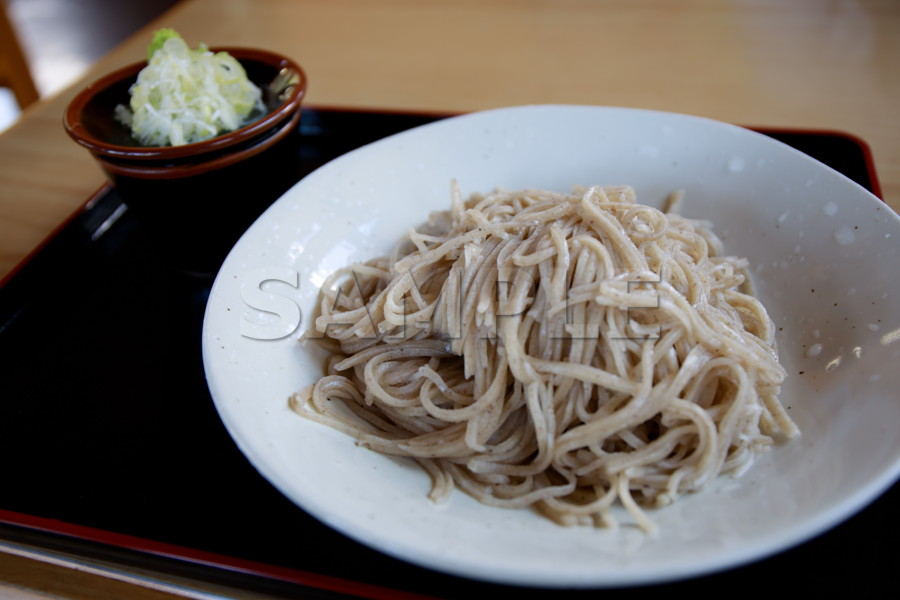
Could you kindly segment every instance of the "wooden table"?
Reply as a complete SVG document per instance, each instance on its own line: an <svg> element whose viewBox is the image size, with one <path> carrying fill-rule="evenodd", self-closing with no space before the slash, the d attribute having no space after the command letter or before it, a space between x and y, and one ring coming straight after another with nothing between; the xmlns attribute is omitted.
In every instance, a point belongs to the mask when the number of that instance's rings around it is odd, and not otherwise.
<svg viewBox="0 0 900 600"><path fill-rule="evenodd" d="M470 111L518 104L555 103L614 105L688 113L744 125L837 130L859 136L870 145L886 202L900 212L900 4L894 0L829 1L825 0L693 0L677 3L666 0L470 0L442 1L188 0L145 28L97 63L80 83L26 111L20 123L0 136L0 280L8 275L81 206L105 180L87 153L67 138L61 124L63 110L78 88L91 78L141 58L154 29L172 25L190 42L266 47L293 56L304 66L310 79L307 104L323 107L357 107L407 110ZM88 568L74 570L15 556L0 556L0 597L29 598L29 590L46 589L51 574L71 583L53 589L66 598L119 596L122 586ZM146 589L140 597L163 598L166 592Z"/></svg>

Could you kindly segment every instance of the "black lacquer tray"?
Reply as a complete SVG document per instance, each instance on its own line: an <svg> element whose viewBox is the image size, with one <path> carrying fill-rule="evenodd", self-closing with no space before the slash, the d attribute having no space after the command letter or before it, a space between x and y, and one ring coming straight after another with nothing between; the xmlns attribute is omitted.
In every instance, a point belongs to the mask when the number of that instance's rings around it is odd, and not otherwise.
<svg viewBox="0 0 900 600"><path fill-rule="evenodd" d="M262 592L281 597L328 598L465 598L473 594L516 593L519 597L594 596L601 592L529 590L486 584L435 573L394 560L351 541L308 516L268 484L243 457L220 422L206 386L201 359L200 334L206 299L215 274L178 271L161 259L153 240L122 204L115 190L105 187L0 287L0 458L0 546L29 548L32 553L81 558L120 567ZM629 589L628 593L691 592L779 589L813 595L848 583L888 581L899 555L890 537L898 531L897 485L859 514L826 534L781 554L741 568L663 586ZM235 191L274 201L297 179L346 151L399 131L441 118L436 115L311 108L304 111L297 150L290 158L286 179ZM842 132L757 129L825 162L877 194L881 194L867 145Z"/></svg>

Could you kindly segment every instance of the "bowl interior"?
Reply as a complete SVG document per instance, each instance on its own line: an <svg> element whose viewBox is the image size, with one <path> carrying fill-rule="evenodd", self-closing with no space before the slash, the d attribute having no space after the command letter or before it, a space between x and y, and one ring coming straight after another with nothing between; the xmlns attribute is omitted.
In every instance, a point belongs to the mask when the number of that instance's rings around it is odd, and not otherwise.
<svg viewBox="0 0 900 600"><path fill-rule="evenodd" d="M101 89L87 101L80 115L80 122L88 133L95 138L110 144L124 146L140 146L139 142L132 136L130 130L121 123L112 117L115 107L120 104L128 105L129 95L129 90L136 80L138 69L128 77L113 82L108 87Z"/></svg>
<svg viewBox="0 0 900 600"><path fill-rule="evenodd" d="M127 127L114 118L115 107L120 104L128 106L130 96L129 91L145 63L133 64L108 75L85 88L71 103L66 113L65 124L67 131L76 141L98 154L136 159L174 158L212 151L248 140L277 126L299 107L306 83L305 75L298 65L284 57L258 50L233 48L216 48L212 51L225 50L237 58L246 71L249 79L262 90L265 111L241 128L204 141L175 147L147 147L140 144Z"/></svg>

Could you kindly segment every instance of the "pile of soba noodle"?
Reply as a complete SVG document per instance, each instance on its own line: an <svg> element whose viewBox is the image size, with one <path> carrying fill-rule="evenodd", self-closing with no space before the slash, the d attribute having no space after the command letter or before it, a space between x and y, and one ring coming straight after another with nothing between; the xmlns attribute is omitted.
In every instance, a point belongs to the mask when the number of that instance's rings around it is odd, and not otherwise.
<svg viewBox="0 0 900 600"><path fill-rule="evenodd" d="M701 488L722 473L740 473L779 436L794 436L798 431L777 398L785 373L775 354L773 326L762 304L749 293L744 260L721 255L721 245L708 224L639 204L631 187L591 187L564 194L541 190L502 191L463 198L454 183L451 210L434 214L425 227L411 231L393 254L338 271L324 284L314 325L302 338L320 343L330 351L324 378L290 398L292 410L345 432L376 452L413 458L432 476L432 499L445 499L456 486L486 505L533 508L560 524L616 525L612 507L620 503L643 530L655 528L644 508L664 505Z"/></svg>

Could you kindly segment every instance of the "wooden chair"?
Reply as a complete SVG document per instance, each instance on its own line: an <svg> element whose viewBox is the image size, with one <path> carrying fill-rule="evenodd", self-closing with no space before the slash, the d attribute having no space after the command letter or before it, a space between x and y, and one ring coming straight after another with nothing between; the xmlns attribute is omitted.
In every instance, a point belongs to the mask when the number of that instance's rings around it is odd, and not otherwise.
<svg viewBox="0 0 900 600"><path fill-rule="evenodd" d="M0 0L0 87L7 87L12 90L19 105L23 109L39 99L39 94L34 82L27 62L14 27L9 18L5 1Z"/></svg>

